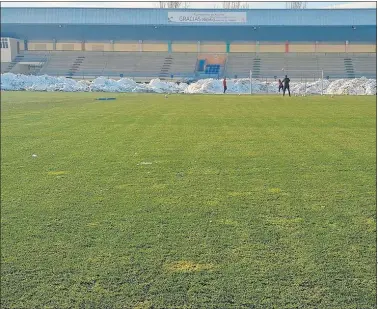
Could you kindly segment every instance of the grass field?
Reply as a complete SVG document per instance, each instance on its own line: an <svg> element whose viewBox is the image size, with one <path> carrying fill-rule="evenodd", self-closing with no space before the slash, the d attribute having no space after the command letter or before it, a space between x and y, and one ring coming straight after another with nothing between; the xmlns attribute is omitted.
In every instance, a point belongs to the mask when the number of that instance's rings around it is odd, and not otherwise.
<svg viewBox="0 0 378 309"><path fill-rule="evenodd" d="M116 101L94 101L95 97L107 95L91 93L38 93L14 92L2 93L1 152L1 308L33 309L46 308L285 308L369 309L376 307L376 97L311 97L172 95L166 100L163 95L141 94L114 94Z"/></svg>

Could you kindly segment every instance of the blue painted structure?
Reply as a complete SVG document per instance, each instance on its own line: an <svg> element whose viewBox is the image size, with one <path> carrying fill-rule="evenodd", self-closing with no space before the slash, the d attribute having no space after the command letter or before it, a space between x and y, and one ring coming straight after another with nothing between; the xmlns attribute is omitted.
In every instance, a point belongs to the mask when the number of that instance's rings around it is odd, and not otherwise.
<svg viewBox="0 0 378 309"><path fill-rule="evenodd" d="M107 26L91 25L60 25L24 24L3 24L1 27L1 36L30 40L87 41L107 41L111 40L124 41L130 40L173 41L226 41L230 42L237 41L283 41L302 42L309 41L330 42L334 41L365 42L376 42L376 26L358 26L355 30L350 26L331 26L327 27L317 26L298 27L292 26L266 26L255 29L252 27L245 26L239 27L235 26L231 27L217 26L208 27L192 26L163 26L156 28L152 26L131 26L111 25Z"/></svg>
<svg viewBox="0 0 378 309"><path fill-rule="evenodd" d="M1 23L4 24L14 23L19 24L64 24L119 25L170 25L172 23L168 22L168 12L175 11L181 12L184 10L176 9L133 9L93 8L1 8ZM247 17L246 26L321 26L376 25L376 10L372 9L311 9L305 10L267 9L229 10L217 9L203 9L199 10L189 9L184 12L246 12ZM214 23L190 23L193 25L214 25ZM224 26L241 25L238 23L234 24L233 23L221 24ZM181 23L173 23L177 25Z"/></svg>
<svg viewBox="0 0 378 309"><path fill-rule="evenodd" d="M28 40L87 41L107 41L112 40L121 41L134 40L167 41L282 41L300 42L309 41L330 42L334 41L365 42L376 42L376 9L342 9L333 10L329 9L305 10L227 10L229 12L246 12L247 20L245 24L239 24L226 23L222 24L200 23L168 23L168 12L183 10L150 9L69 8L1 8L1 36ZM187 12L225 12L226 10L184 10Z"/></svg>

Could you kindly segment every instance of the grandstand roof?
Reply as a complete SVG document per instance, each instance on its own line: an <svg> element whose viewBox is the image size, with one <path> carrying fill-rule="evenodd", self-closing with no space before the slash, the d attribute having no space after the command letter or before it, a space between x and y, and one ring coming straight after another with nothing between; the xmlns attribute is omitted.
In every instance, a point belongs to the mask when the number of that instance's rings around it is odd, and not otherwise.
<svg viewBox="0 0 378 309"><path fill-rule="evenodd" d="M277 9L248 9L242 10L206 9L158 9L124 8L120 9L112 8L1 8L1 24L62 24L91 25L168 25L172 26L193 25L228 26L236 25L242 26L319 26L376 25L376 9L313 9L299 10ZM192 16L198 16L202 14L203 17L200 22ZM215 21L210 14L217 15L219 18Z"/></svg>
<svg viewBox="0 0 378 309"><path fill-rule="evenodd" d="M1 8L1 36L27 40L94 41L127 41L131 40L164 41L280 41L302 42L306 41L333 42L337 41L362 42L376 42L376 9L343 9L334 10L330 9L302 10L271 9L237 10L205 10L145 9L80 8Z"/></svg>

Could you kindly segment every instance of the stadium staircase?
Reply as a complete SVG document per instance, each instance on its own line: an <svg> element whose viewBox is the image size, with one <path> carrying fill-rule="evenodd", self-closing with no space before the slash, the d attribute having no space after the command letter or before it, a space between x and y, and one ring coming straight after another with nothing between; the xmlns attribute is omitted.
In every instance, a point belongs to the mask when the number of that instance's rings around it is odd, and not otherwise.
<svg viewBox="0 0 378 309"><path fill-rule="evenodd" d="M346 73L349 79L350 78L355 78L354 69L352 61L352 59L348 58L344 58L344 64Z"/></svg>
<svg viewBox="0 0 378 309"><path fill-rule="evenodd" d="M1 74L3 74L9 71L7 71L7 70L10 63L11 62L1 62Z"/></svg>
<svg viewBox="0 0 378 309"><path fill-rule="evenodd" d="M357 77L363 76L367 78L371 78L376 79L376 73L377 75L376 69L377 65L376 60L376 54L364 54L366 55L355 57L353 59L353 64L354 72Z"/></svg>
<svg viewBox="0 0 378 309"><path fill-rule="evenodd" d="M252 78L256 78L260 77L261 60L260 58L256 58L253 60L252 73Z"/></svg>
<svg viewBox="0 0 378 309"><path fill-rule="evenodd" d="M197 57L197 53L172 53L171 56L173 57L173 61L170 68L170 73L175 77L173 78L182 79L191 79L195 76Z"/></svg>
<svg viewBox="0 0 378 309"><path fill-rule="evenodd" d="M173 60L172 56L170 55L164 59L164 61L163 65L160 71L159 77L160 79L164 79L170 77L170 70Z"/></svg>
<svg viewBox="0 0 378 309"><path fill-rule="evenodd" d="M68 72L68 76L72 76L79 70L81 65L85 59L85 56L78 56L72 65Z"/></svg>
<svg viewBox="0 0 378 309"><path fill-rule="evenodd" d="M328 79L332 79L347 78L348 76L346 75L345 68L344 59L345 55L333 54L320 54L316 57L318 57L319 69L324 71L324 78Z"/></svg>
<svg viewBox="0 0 378 309"><path fill-rule="evenodd" d="M107 53L94 51L96 52L80 52L79 56L81 57L80 65L76 65L76 69L72 76L75 77L83 77L81 78L87 77L94 78L99 76L103 76L108 74L108 72L105 72L108 64L111 59L108 57ZM113 72L113 76L117 74L117 69L122 69L123 65L124 65L123 61L117 58L118 62L118 68L114 67L114 70L108 70ZM116 58L116 53L115 56Z"/></svg>
<svg viewBox="0 0 378 309"><path fill-rule="evenodd" d="M27 52L22 52L16 56L8 65L3 72L10 72L16 74L22 73L25 74L36 74L34 75L40 74L40 71L48 59L48 55L44 52L35 52L31 53Z"/></svg>
<svg viewBox="0 0 378 309"><path fill-rule="evenodd" d="M23 55L17 55L12 62L11 61L6 69L6 72L11 72L12 70L17 64L18 63L22 61L23 61L24 57Z"/></svg>
<svg viewBox="0 0 378 309"><path fill-rule="evenodd" d="M71 68L78 56L77 52L65 51L55 51L48 53L48 57L45 63L40 72L40 74L45 74L55 76L69 76L67 68ZM28 52L31 53L33 52Z"/></svg>

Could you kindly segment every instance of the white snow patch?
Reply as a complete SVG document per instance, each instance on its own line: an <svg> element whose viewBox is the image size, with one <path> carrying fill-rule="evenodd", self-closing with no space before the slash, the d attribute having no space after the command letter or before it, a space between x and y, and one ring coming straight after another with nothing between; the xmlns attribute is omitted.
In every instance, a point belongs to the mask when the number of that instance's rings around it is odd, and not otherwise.
<svg viewBox="0 0 378 309"><path fill-rule="evenodd" d="M188 85L184 83L176 84L178 83L162 81L159 79L152 79L148 85L147 87L153 92L160 93L181 93L186 89Z"/></svg>
<svg viewBox="0 0 378 309"><path fill-rule="evenodd" d="M96 92L149 93L149 92L156 93L222 94L223 90L222 80L210 79L203 79L189 85L185 83L176 83L153 78L148 84L139 84L129 78L124 78L117 80L110 79L105 77L98 77L92 81L78 80L62 77L57 77L45 75L40 76L6 73L1 75L1 90L16 91L51 91L80 92ZM323 93L333 95L347 94L348 95L377 95L377 89L376 80L362 77L355 79L341 79L332 81L326 80L320 80L309 82L292 82L290 86L293 95L304 94L321 94L321 87L323 83ZM252 80L252 94L278 94L278 85L276 81L266 81ZM250 79L230 79L228 82L227 94L250 94Z"/></svg>
<svg viewBox="0 0 378 309"><path fill-rule="evenodd" d="M358 79L343 79L337 80L331 83L327 89L326 94L349 95L377 95L377 87L376 80L372 79L368 79L363 77Z"/></svg>

